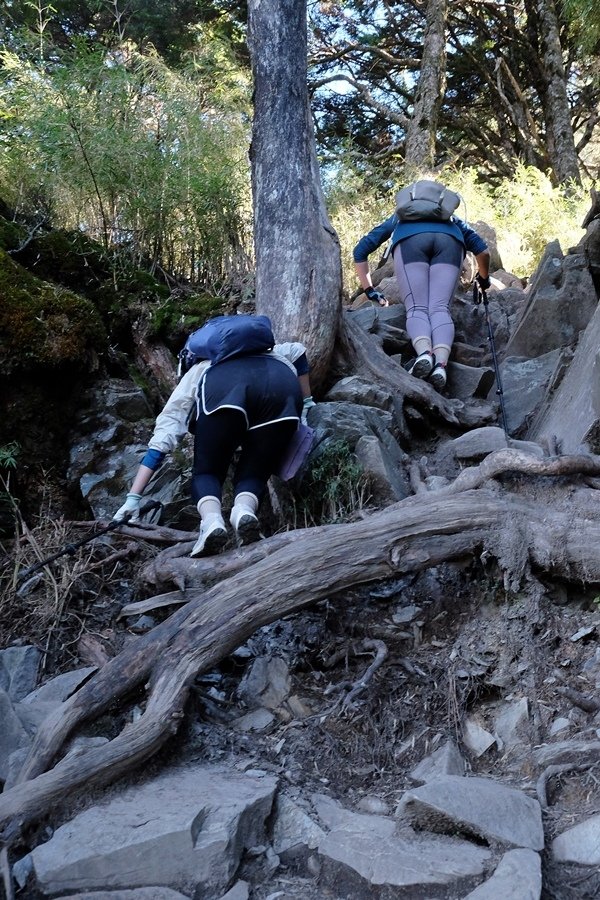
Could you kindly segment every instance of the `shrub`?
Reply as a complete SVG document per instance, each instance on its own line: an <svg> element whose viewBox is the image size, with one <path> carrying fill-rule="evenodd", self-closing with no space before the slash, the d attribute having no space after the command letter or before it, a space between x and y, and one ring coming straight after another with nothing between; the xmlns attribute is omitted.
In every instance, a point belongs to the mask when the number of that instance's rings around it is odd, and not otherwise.
<svg viewBox="0 0 600 900"><path fill-rule="evenodd" d="M589 184L582 187L570 186L568 190L553 186L549 178L537 169L517 164L513 178L503 180L495 186L480 183L477 171L470 169L446 170L435 176L460 193L464 201L456 212L458 216L470 222L483 221L495 229L499 252L505 269L523 278L533 274L548 243L558 239L564 252L583 237L581 224L589 208ZM350 292L358 285L352 258L353 247L361 237L393 212L395 195L400 183L389 193L377 195L366 189L360 177L352 172L341 171L326 193L330 217L340 239L345 282ZM375 268L377 254L373 254L370 267Z"/></svg>

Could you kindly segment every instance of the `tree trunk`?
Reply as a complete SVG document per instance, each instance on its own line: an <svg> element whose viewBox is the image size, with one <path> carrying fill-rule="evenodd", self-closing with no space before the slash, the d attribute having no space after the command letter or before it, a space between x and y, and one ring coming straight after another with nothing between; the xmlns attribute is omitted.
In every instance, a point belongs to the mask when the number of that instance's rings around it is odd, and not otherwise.
<svg viewBox="0 0 600 900"><path fill-rule="evenodd" d="M305 0L250 0L248 37L254 82L254 116L251 152L256 268L256 310L271 317L277 340L301 340L308 348L313 386L318 386L326 375L341 314L342 269L338 237L328 219L320 182L307 89L307 22Z"/></svg>
<svg viewBox="0 0 600 900"><path fill-rule="evenodd" d="M533 0L539 34L540 54L543 65L543 82L542 97L546 127L546 139L554 173L559 184L574 183L581 184L578 159L571 118L571 112L567 90L567 80L563 60L563 50L560 38L558 17L554 0Z"/></svg>
<svg viewBox="0 0 600 900"><path fill-rule="evenodd" d="M439 112L444 97L446 85L446 34L447 4L446 0L428 0L426 17L427 21L423 42L423 49L419 80L416 92L412 115L407 129L405 147L405 164L408 170L422 171L432 169L435 161L436 134Z"/></svg>

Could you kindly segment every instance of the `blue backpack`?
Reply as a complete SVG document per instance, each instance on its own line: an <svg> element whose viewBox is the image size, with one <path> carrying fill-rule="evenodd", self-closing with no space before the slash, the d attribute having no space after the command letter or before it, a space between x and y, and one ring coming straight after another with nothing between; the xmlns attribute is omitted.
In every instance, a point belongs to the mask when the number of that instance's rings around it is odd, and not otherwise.
<svg viewBox="0 0 600 900"><path fill-rule="evenodd" d="M226 315L212 318L189 336L184 347L179 354L178 378L180 378L196 363L203 360L210 360L212 365L226 360L241 356L262 353L273 349L275 342L270 321L267 316L241 315Z"/></svg>

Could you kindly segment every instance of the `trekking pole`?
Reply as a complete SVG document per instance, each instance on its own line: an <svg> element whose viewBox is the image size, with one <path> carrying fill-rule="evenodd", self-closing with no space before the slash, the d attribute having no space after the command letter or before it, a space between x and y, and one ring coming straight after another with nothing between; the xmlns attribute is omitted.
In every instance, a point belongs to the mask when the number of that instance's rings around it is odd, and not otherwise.
<svg viewBox="0 0 600 900"><path fill-rule="evenodd" d="M507 425L507 419L504 401L504 397L498 360L496 351L492 325L489 312L489 304L486 289L485 291L475 278L474 287L475 302L478 304L483 302L485 312L488 331L488 338L491 350L496 380L496 393L499 398L501 413L502 425L507 439L510 437Z"/></svg>
<svg viewBox="0 0 600 900"><path fill-rule="evenodd" d="M93 534L76 542L68 544L51 556L37 563L17 575L17 581L21 581L35 573L65 555L74 555L76 550L100 536L128 523L132 513L127 513L123 520L114 520ZM150 501L140 509L140 517L156 508L160 508L162 504L158 501Z"/></svg>

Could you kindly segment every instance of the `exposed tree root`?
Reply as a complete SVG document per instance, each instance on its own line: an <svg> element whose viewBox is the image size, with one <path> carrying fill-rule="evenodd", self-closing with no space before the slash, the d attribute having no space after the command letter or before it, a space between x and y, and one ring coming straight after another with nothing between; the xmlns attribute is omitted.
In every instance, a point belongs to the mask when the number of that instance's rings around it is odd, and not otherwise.
<svg viewBox="0 0 600 900"><path fill-rule="evenodd" d="M23 826L47 815L53 804L87 784L112 781L153 754L178 727L193 679L200 673L209 671L259 628L319 600L358 585L424 569L486 550L496 557L500 534L518 526L526 544L519 549L542 571L555 571L565 578L589 583L600 582L600 509L597 492L568 483L562 494L554 483L550 492L537 484L535 501L506 488L479 489L488 479L509 472L548 476L600 473L600 458L583 456L540 460L506 449L489 456L481 465L462 472L454 483L437 492L421 493L352 524L327 526L286 533L212 560L169 560L170 577L183 582L188 603L101 668L42 725L16 783L0 797L0 833L5 844L10 844ZM148 698L145 712L111 741L76 758L59 759L67 739L78 726L94 717L147 681Z"/></svg>
<svg viewBox="0 0 600 900"><path fill-rule="evenodd" d="M495 423L497 419L496 406L490 402L480 401L477 405L465 404L462 400L447 398L437 393L429 383L413 377L405 371L403 367L385 353L375 338L369 335L351 318L347 317L344 321L344 328L340 340L342 357L348 361L349 369L355 374L360 375L377 384L390 388L399 399L401 404L409 404L435 419L444 421L451 425L472 428Z"/></svg>

